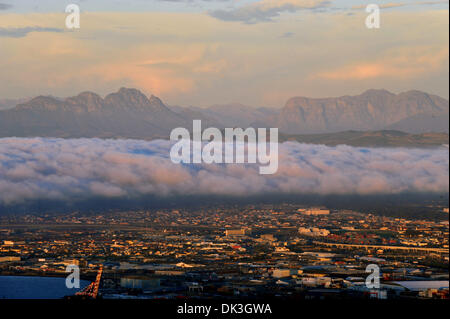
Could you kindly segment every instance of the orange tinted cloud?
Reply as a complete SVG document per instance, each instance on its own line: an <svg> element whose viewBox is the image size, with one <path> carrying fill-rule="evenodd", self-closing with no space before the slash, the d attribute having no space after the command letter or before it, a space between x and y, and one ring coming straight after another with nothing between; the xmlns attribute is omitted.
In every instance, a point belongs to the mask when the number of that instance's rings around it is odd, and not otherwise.
<svg viewBox="0 0 450 319"><path fill-rule="evenodd" d="M399 12L387 10L383 15L383 27L375 33L365 28L365 11L349 15L302 12L302 19L294 19L292 15L280 16L275 22L245 25L220 21L205 14L153 12L133 13L85 12L82 17L82 28L76 31L52 32L31 32L20 38L0 37L0 96L7 98L29 97L41 94L68 96L87 90L105 94L124 86L139 88L147 94L155 94L168 104L207 106L212 104L233 101L251 105L282 106L290 96L300 95L321 97L361 92L369 87L385 87L397 92L416 88L448 97L448 28L448 10ZM1 14L0 27L9 30L21 30L30 26L55 29L64 28L64 14ZM294 35L290 37L281 36L289 32Z"/></svg>
<svg viewBox="0 0 450 319"><path fill-rule="evenodd" d="M122 63L111 63L92 67L84 71L83 74L90 76L94 76L106 82L111 82L124 80L134 87L137 87L149 93L156 94L165 94L172 91L185 92L192 90L194 86L194 82L191 78L181 76L167 69L161 69L155 70L144 66L121 62Z"/></svg>
<svg viewBox="0 0 450 319"><path fill-rule="evenodd" d="M198 82L197 77L210 73L215 75L226 68L227 64L226 59L208 58L205 57L209 47L201 44L192 44L181 50L178 45L145 45L137 48L133 48L133 52L130 58L130 53L124 58L117 58L98 65L91 66L81 72L83 76L94 76L107 82L111 82L120 81L125 79L131 85L139 88L149 93L168 96L172 93L187 93L195 89Z"/></svg>
<svg viewBox="0 0 450 319"><path fill-rule="evenodd" d="M353 79L360 80L385 77L400 78L415 77L427 72L435 71L444 66L448 61L449 51L447 46L439 50L432 50L416 49L416 53L413 48L406 48L399 52L394 53L378 61L357 63L338 68L334 70L317 73L317 77L334 80L349 80Z"/></svg>

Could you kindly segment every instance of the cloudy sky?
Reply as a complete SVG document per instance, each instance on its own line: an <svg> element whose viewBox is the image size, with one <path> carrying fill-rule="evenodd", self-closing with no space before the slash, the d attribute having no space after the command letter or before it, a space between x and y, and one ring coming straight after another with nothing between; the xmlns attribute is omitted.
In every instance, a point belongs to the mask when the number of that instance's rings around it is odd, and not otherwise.
<svg viewBox="0 0 450 319"><path fill-rule="evenodd" d="M388 1L336 0L93 0L74 1L26 0L0 0L0 99L26 97L42 94L69 96L87 90L105 94L123 86L139 88L148 94L158 95L168 104L205 106L216 103L240 102L253 105L281 107L289 97L300 95L316 97L357 94L369 88L383 88L396 92L418 89L448 98L449 57L448 46L448 1L392 0ZM65 28L65 6L70 3L80 4L81 12L81 29L73 31ZM378 3L381 7L381 29L367 29L364 22L367 15L364 7L369 3Z"/></svg>

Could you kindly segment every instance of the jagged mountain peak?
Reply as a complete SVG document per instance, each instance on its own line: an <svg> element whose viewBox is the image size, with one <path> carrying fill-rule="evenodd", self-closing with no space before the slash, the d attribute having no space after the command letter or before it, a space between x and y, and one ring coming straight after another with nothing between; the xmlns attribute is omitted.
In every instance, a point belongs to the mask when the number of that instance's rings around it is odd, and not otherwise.
<svg viewBox="0 0 450 319"><path fill-rule="evenodd" d="M103 101L103 98L96 93L94 92L89 91L85 91L80 93L76 96L71 98L77 99L81 99L87 101Z"/></svg>
<svg viewBox="0 0 450 319"><path fill-rule="evenodd" d="M104 99L94 92L86 91L75 96L64 99L59 99L51 97L39 96L10 110L0 111L0 136L41 136L64 137L110 137L149 138L155 136L168 136L172 127L186 127L190 124L183 117L167 108L159 98L153 95L149 98L138 89L121 88L117 91L107 95Z"/></svg>
<svg viewBox="0 0 450 319"><path fill-rule="evenodd" d="M28 110L37 109L44 110L42 109L54 110L61 106L62 102L56 98L52 96L47 96L41 95L34 98L33 98L27 102L19 104L14 108L12 109L21 110Z"/></svg>
<svg viewBox="0 0 450 319"><path fill-rule="evenodd" d="M395 96L395 94L385 89L369 89L365 91L360 95L363 96L392 96L390 97Z"/></svg>
<svg viewBox="0 0 450 319"><path fill-rule="evenodd" d="M104 105L104 100L97 94L93 92L87 91L81 93L76 96L65 99L65 103L70 105L73 107L78 108L78 111L82 111L80 110L83 109L89 112L95 111L101 109Z"/></svg>
<svg viewBox="0 0 450 319"><path fill-rule="evenodd" d="M109 94L104 99L105 103L112 107L121 108L133 108L143 110L149 109L155 111L170 111L161 100L157 96L151 95L149 99L145 94L138 90L133 88L129 88L121 87L117 92Z"/></svg>
<svg viewBox="0 0 450 319"><path fill-rule="evenodd" d="M65 99L58 99L51 96L39 96L32 99L25 103L19 104L16 109L25 109L58 110L56 109L73 110L79 112L85 111L90 112L105 108L111 109L136 110L144 110L171 112L162 101L161 99L153 95L149 98L139 90L132 88L128 88L122 87L116 92L108 94L104 99L96 93L89 91L82 92L75 96L69 97Z"/></svg>
<svg viewBox="0 0 450 319"><path fill-rule="evenodd" d="M400 121L412 118L417 119L418 114L421 118L439 115L448 116L449 103L445 99L416 90L395 94L383 89L372 89L355 96L345 96L330 98L317 98L295 97L288 100L285 106L273 122L282 131L295 134L304 133L336 132L350 129L359 130L378 130L388 128ZM409 131L430 131L428 130L448 131L448 124L445 128L445 122L435 124L439 127L433 127L432 121L420 121L422 127L419 130L419 125L415 124L410 128L402 122L402 126ZM407 123L420 123L415 120Z"/></svg>
<svg viewBox="0 0 450 319"><path fill-rule="evenodd" d="M117 92L108 94L105 98L105 102L109 104L117 104L124 107L128 106L143 107L149 105L149 101L147 97L143 93L136 89L127 88L121 87Z"/></svg>

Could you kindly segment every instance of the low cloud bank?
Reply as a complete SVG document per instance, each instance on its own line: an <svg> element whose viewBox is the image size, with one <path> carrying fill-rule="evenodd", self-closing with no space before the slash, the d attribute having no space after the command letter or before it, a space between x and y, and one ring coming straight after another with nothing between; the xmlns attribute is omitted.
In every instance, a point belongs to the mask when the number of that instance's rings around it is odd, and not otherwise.
<svg viewBox="0 0 450 319"><path fill-rule="evenodd" d="M241 196L276 193L299 194L340 194L345 195L394 194L408 192L449 192L449 153L448 146L432 149L378 148L361 148L346 146L333 147L286 142L279 145L279 169L275 175L259 175L259 164L173 164L168 155L173 142L159 140L155 141L125 140L30 138L2 138L0 142L0 204L9 205L39 199L75 200L96 197L129 198L148 195L164 196L169 195L224 195Z"/></svg>

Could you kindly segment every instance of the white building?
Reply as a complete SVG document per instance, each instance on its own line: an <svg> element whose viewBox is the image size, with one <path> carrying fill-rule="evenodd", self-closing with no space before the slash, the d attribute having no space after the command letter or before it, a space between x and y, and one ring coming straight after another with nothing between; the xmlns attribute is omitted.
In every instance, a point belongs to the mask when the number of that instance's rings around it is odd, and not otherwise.
<svg viewBox="0 0 450 319"><path fill-rule="evenodd" d="M304 215L310 215L315 216L324 215L328 215L330 214L330 210L326 209L316 208L312 208L308 209L298 209L299 212Z"/></svg>
<svg viewBox="0 0 450 319"><path fill-rule="evenodd" d="M325 237L329 235L331 233L326 229L322 229L314 227L309 228L301 227L298 229L300 235L315 237Z"/></svg>

